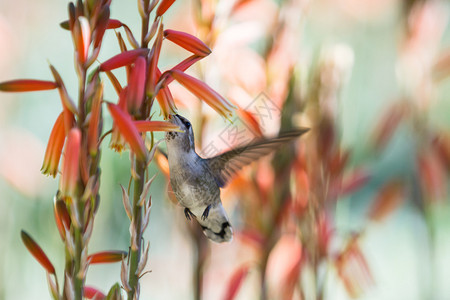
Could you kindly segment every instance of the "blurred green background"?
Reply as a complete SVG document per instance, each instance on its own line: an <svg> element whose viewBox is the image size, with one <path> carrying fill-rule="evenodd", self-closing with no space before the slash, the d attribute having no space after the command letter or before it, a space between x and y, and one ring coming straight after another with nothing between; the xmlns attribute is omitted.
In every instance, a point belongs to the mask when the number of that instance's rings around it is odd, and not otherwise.
<svg viewBox="0 0 450 300"><path fill-rule="evenodd" d="M339 125L343 145L353 150L353 164L364 162L374 176L369 184L357 193L339 202L336 214L337 231L345 232L365 226L367 221L364 216L368 204L386 179L397 174L408 174L413 169L416 144L408 129L400 127L387 147L381 154L375 154L370 149L369 133L386 107L404 92L398 77L398 54L404 23L401 18L403 1L322 0L310 2L298 41L301 45L300 62L310 65L324 47L338 44L350 50L353 67L342 92L338 106ZM63 266L63 247L54 222L52 200L57 187L57 180L46 177L39 172L50 131L61 109L60 99L55 91L17 94L0 94L0 299L48 299L49 295L44 271L25 249L20 239L20 230L24 229L34 236L60 271ZM433 266L430 266L429 236L424 221L412 199L408 200L381 224L370 224L363 241L363 249L375 279L375 285L363 293L362 299L428 299L429 289L434 289L435 299L450 299L450 211L447 199L433 212L436 244ZM67 2L52 0L31 1L27 0L6 1L0 0L0 81L18 78L51 79L48 61L59 70L71 95L76 95L76 74L73 70L73 50L70 34L58 26L66 18ZM190 274L192 250L184 227L185 221L181 209L165 199L166 187L163 176L159 175L151 189L153 203L150 225L145 235L151 246L148 269L153 271L142 279L141 299L190 299L192 292ZM129 243L128 220L122 206L119 184L127 185L129 177L129 159L127 153L120 155L103 146L102 160L101 203L90 245L90 252L108 249L127 249ZM213 245L211 264L218 267L209 273L204 286L205 299L221 299L229 273L226 265L229 258L240 254L229 245ZM444 80L439 86L429 118L436 127L450 128L450 84ZM97 286L104 291L119 279L120 264L108 266L92 266L88 273L88 284ZM118 18L139 33L139 21L135 1L112 1L112 18ZM168 28L185 14L193 14L193 3L178 1L170 11L166 23ZM100 58L106 59L119 51L113 32L108 31ZM448 21L450 5L442 0L442 13L446 22L440 48L450 47L450 33ZM348 299L344 289L338 281L330 281L326 299ZM106 98L115 101L115 95L110 85L106 84ZM238 299L248 299L248 288L244 288ZM112 123L108 118L105 128Z"/></svg>

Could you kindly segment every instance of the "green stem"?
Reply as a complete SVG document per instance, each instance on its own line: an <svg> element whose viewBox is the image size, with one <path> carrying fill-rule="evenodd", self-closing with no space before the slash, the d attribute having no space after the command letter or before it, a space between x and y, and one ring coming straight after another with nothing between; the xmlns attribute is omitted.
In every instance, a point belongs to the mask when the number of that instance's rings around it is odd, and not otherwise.
<svg viewBox="0 0 450 300"><path fill-rule="evenodd" d="M64 274L63 287L62 298L63 300L67 300L68 298L66 293L69 291L66 291L66 284L67 276L65 275L70 275L70 271L72 267L72 261L67 247L65 247L65 270Z"/></svg>
<svg viewBox="0 0 450 300"><path fill-rule="evenodd" d="M268 299L267 288L266 271L267 267L268 259L271 249L267 249L265 252L261 262L260 280L261 290L261 294L260 299L262 300L266 300Z"/></svg>
<svg viewBox="0 0 450 300"><path fill-rule="evenodd" d="M203 264L201 261L201 256L203 256L199 253L202 251L201 246L197 244L196 262L195 264L193 278L194 282L194 299L196 300L200 300L201 298L202 282Z"/></svg>
<svg viewBox="0 0 450 300"><path fill-rule="evenodd" d="M83 240L83 234L85 221L84 218L84 210L85 204L82 199L82 195L84 190L84 186L80 181L78 189L78 194L76 198L71 200L75 202L76 215L78 216L79 227L75 225L72 232L72 240L74 241L75 251L69 274L73 281L73 292L75 300L82 300L85 275L82 270L82 254L85 247ZM78 108L79 112L78 125L83 134L83 139L85 136L85 132L83 132L83 125L85 121L85 100L86 76L87 70L82 66L79 78L79 91Z"/></svg>
<svg viewBox="0 0 450 300"><path fill-rule="evenodd" d="M191 232L194 242L195 250L193 265L193 278L194 296L194 300L202 300L203 280L204 268L205 262L209 254L209 246L207 242L204 238L202 231L197 227L191 227Z"/></svg>
<svg viewBox="0 0 450 300"><path fill-rule="evenodd" d="M139 285L139 274L137 274L137 270L141 255L141 250L142 229L141 231L142 223L142 213L143 215L142 207L138 205L138 203L144 187L144 183L146 164L138 161L136 161L136 172L139 177L134 179L134 186L132 208L132 221L134 224L135 231L131 237L131 245L132 245L130 253L129 270L129 275L128 282L131 289L128 293L128 299L133 300ZM134 249L133 244L133 239L136 238L137 249Z"/></svg>
<svg viewBox="0 0 450 300"><path fill-rule="evenodd" d="M84 276L85 275L80 272L82 267L81 264L81 260L82 252L84 247L83 242L81 229L79 228L75 228L75 253L74 270L73 274L74 282L74 288L75 300L82 300L84 280Z"/></svg>

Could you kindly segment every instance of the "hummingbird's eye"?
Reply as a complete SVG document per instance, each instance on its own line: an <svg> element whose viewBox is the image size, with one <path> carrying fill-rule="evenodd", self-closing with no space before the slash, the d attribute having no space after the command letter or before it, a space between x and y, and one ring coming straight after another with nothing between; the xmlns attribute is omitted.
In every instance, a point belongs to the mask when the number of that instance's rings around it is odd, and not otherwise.
<svg viewBox="0 0 450 300"><path fill-rule="evenodd" d="M186 128L188 128L188 130L191 126L191 123L188 121L186 122L185 123Z"/></svg>

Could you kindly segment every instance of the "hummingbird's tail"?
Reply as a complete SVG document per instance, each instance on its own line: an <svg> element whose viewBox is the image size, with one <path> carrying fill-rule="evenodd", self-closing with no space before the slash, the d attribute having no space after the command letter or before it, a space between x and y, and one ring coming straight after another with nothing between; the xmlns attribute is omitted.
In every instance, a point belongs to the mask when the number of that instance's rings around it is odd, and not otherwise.
<svg viewBox="0 0 450 300"><path fill-rule="evenodd" d="M207 218L197 217L197 220L201 226L205 235L211 240L218 243L227 242L231 241L233 236L233 232L226 213L221 203L219 203L210 207Z"/></svg>

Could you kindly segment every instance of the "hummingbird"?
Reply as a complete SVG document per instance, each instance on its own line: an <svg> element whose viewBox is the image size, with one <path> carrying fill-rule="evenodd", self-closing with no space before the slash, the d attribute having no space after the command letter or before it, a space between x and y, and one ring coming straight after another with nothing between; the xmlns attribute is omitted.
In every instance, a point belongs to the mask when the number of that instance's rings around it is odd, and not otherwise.
<svg viewBox="0 0 450 300"><path fill-rule="evenodd" d="M233 230L226 212L222 204L220 196L220 189L226 186L232 176L244 166L276 149L280 146L298 137L310 129L303 128L279 134L277 137L256 139L248 145L237 147L216 156L208 158L203 158L198 155L195 148L193 129L189 120L177 114L169 117L170 122L179 126L182 132L166 132L165 137L169 166L171 186L177 200L184 208L185 217L189 220L196 219L206 236L211 240L218 243L231 241L233 236Z"/></svg>

